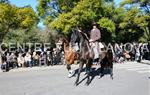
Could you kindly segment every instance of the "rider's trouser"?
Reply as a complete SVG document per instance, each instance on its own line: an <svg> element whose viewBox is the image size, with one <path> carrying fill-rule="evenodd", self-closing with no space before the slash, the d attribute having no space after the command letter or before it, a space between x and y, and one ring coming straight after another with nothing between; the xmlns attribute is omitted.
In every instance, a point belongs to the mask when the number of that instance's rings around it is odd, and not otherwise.
<svg viewBox="0 0 150 95"><path fill-rule="evenodd" d="M98 42L93 42L92 45L93 50L94 54L94 59L100 58L99 57L100 52L99 54L100 51L99 50L99 46Z"/></svg>

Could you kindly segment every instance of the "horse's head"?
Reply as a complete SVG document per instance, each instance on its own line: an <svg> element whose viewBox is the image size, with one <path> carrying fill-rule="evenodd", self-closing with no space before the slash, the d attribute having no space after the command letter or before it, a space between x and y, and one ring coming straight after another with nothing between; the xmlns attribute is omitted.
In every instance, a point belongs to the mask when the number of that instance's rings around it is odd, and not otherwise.
<svg viewBox="0 0 150 95"><path fill-rule="evenodd" d="M68 46L69 45L69 41L68 40L64 35L60 35L58 41L57 45L59 45L63 46L64 44Z"/></svg>
<svg viewBox="0 0 150 95"><path fill-rule="evenodd" d="M80 41L80 34L78 30L77 29L73 29L75 30L72 30L71 39L70 41L72 46L76 45L75 44L75 43L79 43Z"/></svg>

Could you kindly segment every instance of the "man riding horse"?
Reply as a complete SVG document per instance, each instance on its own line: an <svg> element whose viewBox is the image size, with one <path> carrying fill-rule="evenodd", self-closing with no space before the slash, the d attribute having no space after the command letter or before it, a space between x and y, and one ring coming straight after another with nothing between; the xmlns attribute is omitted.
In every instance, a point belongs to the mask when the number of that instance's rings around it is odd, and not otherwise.
<svg viewBox="0 0 150 95"><path fill-rule="evenodd" d="M95 23L93 23L93 29L91 31L90 36L90 40L89 41L94 52L94 60L95 58L94 62L97 61L99 61L95 59L99 59L100 52L99 47L99 42L101 37L101 33L99 29L97 28L97 24Z"/></svg>
<svg viewBox="0 0 150 95"><path fill-rule="evenodd" d="M101 64L101 72L103 72L103 68L108 64L107 66L110 66L112 69L112 53L108 51L103 52L99 52L100 49L99 44L99 39L101 38L101 34L99 29L96 26L96 24L93 24L93 28L90 35L90 40L88 37L80 28L78 29L73 29L72 32L70 42L65 39L63 39L64 47L65 58L67 66L68 72L69 70L69 77L70 77L74 75L74 73L70 73L72 71L71 68L71 64L73 64L75 60L79 60L79 66L77 74L77 79L76 77L75 85L77 85L79 84L79 80L80 74L84 64L86 65L86 68L87 80L86 84L89 85L90 81L90 77L91 67L93 59L100 59L98 58L102 59L100 60L102 64ZM99 57L100 53L102 53L100 54L105 56L102 58ZM105 64L102 63L107 63ZM71 48L70 46L71 44ZM105 46L104 48L106 48ZM100 75L101 77L101 74ZM112 74L111 75L112 77Z"/></svg>
<svg viewBox="0 0 150 95"><path fill-rule="evenodd" d="M99 60L98 60L100 57L100 48L99 44L101 37L101 33L99 29L98 30L97 25L95 22L92 24L93 28L90 33L90 38L88 37L86 33L85 34L80 26L78 29L78 31L84 35L86 36L86 37L89 41L91 48L91 50L92 48L94 53L94 57L93 60L94 58L93 62L95 64L96 62L97 64ZM78 54L79 48L79 43L77 43L73 46L74 48L74 49Z"/></svg>

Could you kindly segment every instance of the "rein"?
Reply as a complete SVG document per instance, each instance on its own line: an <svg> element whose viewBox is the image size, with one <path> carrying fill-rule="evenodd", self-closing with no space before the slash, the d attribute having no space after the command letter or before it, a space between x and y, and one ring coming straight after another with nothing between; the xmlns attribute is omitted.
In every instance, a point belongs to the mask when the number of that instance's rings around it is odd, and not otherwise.
<svg viewBox="0 0 150 95"><path fill-rule="evenodd" d="M89 42L89 38L86 33L80 32L78 33L81 33L84 37L85 35L85 37Z"/></svg>

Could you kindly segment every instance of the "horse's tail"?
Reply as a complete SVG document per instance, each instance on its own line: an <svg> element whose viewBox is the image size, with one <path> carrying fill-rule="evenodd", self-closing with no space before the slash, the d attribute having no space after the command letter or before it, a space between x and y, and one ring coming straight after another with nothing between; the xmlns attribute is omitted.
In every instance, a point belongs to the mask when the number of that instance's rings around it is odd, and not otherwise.
<svg viewBox="0 0 150 95"><path fill-rule="evenodd" d="M113 55L112 50L108 50L107 53L107 58L110 63L112 63L113 59Z"/></svg>

